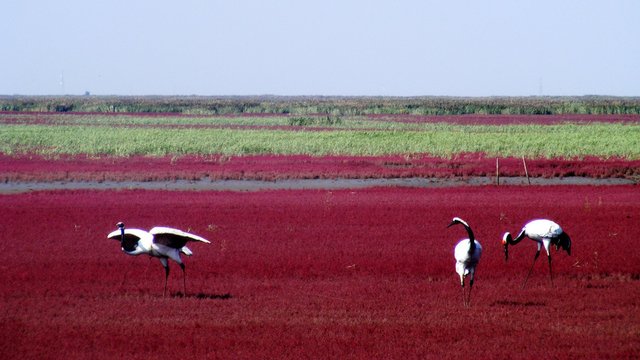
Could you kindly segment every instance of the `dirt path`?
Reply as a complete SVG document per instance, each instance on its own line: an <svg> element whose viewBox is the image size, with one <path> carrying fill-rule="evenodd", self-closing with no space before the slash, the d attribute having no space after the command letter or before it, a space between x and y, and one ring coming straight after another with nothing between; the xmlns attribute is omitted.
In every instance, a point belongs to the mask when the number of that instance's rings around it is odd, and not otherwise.
<svg viewBox="0 0 640 360"><path fill-rule="evenodd" d="M182 191L248 191L271 190L336 189L354 189L385 186L412 187L432 188L437 187L474 186L495 184L495 178L487 177L469 177L465 178L402 178L380 179L288 179L272 181L248 180L213 180L205 179L194 181L185 180L167 181L126 181L122 182L112 181L92 181L20 182L8 182L0 184L0 194L18 193L51 190L111 190L134 189ZM563 177L565 178L531 178L531 185L630 185L638 183L629 179L613 178ZM527 185L527 179L523 177L505 177L500 179L500 185Z"/></svg>

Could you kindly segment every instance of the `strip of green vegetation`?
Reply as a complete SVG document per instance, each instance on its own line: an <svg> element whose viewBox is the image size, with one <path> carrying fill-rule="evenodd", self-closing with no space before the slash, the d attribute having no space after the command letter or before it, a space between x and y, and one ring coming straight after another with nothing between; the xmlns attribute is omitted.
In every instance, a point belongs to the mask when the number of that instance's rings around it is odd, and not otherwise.
<svg viewBox="0 0 640 360"><path fill-rule="evenodd" d="M9 118L16 124L29 124L36 120L43 124L59 125L130 126L166 126L170 127L207 126L236 126L240 127L245 126L266 127L291 126L309 129L315 128L385 130L421 130L425 128L431 129L440 123L416 123L393 121L382 119L372 119L366 116L303 115L299 116L243 116L239 117L231 116L198 116L190 117L180 116L108 115L95 113L78 115L60 114L22 113L0 114L0 122L4 117Z"/></svg>
<svg viewBox="0 0 640 360"><path fill-rule="evenodd" d="M462 126L458 125L431 124L418 131L341 130L316 132L310 131L213 129L114 128L90 126L4 125L0 127L0 152L7 154L37 153L46 155L67 154L80 154L126 156L139 155L156 156L198 154L202 155L211 154L246 155L250 154L377 155L423 153L446 157L465 152L483 152L492 156L558 157L569 158L589 156L640 159L640 126L619 124L559 125Z"/></svg>
<svg viewBox="0 0 640 360"><path fill-rule="evenodd" d="M152 115L136 114L107 114L97 113L79 114L57 113L10 113L0 113L0 124L26 124L92 126L123 126L132 127L136 126L181 127L295 127L291 130L302 130L333 129L356 130L432 131L442 126L446 127L454 124L447 116L439 117L435 116L424 122L416 121L402 121L403 117L395 115L375 117L363 115L345 116L320 114L291 116L272 115L240 116L188 116L165 114ZM561 115L553 118L554 123L573 124L582 124L572 120L570 115L565 116ZM482 117L475 118L472 114L470 119L475 119L479 123L469 126L478 126L482 124ZM488 125L495 126L502 126L489 123L496 118L488 117ZM540 122L536 122L535 117L531 117L532 124L544 125ZM595 116L591 123L598 123L599 116Z"/></svg>
<svg viewBox="0 0 640 360"><path fill-rule="evenodd" d="M276 115L272 116L184 116L167 114L151 116L140 114L133 115L92 113L88 114L46 113L0 113L0 122L5 119L9 119L13 123L18 124L22 123L26 124L37 122L44 124L61 125L81 125L114 126L122 125L133 126L147 126L151 125L172 126L195 126L199 125L214 126L288 126L311 127L360 128L366 127L387 128L399 127L404 124L393 122L374 121L362 116L345 117L329 115L280 116Z"/></svg>

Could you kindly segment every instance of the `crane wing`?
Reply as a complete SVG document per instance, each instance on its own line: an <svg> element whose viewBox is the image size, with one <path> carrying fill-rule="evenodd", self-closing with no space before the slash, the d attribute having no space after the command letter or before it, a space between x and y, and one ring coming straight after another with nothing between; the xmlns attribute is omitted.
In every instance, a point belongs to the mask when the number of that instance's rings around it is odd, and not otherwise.
<svg viewBox="0 0 640 360"><path fill-rule="evenodd" d="M559 225L555 224L555 226L551 226L549 229L549 231L547 237L550 237L555 238L560 236L563 232L562 228Z"/></svg>
<svg viewBox="0 0 640 360"><path fill-rule="evenodd" d="M197 241L207 243L211 242L199 236L176 229L165 227L155 227L150 230L150 232L154 237L154 243L164 245L173 248L180 249L184 247L188 241Z"/></svg>
<svg viewBox="0 0 640 360"><path fill-rule="evenodd" d="M124 240L121 245L123 249L127 251L131 251L135 250L140 239L145 237L149 235L149 233L143 230L137 229L125 229ZM120 241L121 239L121 230L116 230L108 234L107 238Z"/></svg>

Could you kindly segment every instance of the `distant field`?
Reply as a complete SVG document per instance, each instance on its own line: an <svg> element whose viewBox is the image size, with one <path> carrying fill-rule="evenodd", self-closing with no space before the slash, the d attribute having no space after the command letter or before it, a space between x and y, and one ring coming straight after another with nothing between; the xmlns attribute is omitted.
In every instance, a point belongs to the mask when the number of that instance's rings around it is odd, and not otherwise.
<svg viewBox="0 0 640 360"><path fill-rule="evenodd" d="M385 97L305 96L0 96L0 111L74 112L129 113L163 113L209 115L232 114L290 114L295 115L308 114L355 115L390 114L435 115L490 114L511 115L606 114L640 114L640 97L579 96L509 97L437 97L433 96L411 97Z"/></svg>
<svg viewBox="0 0 640 360"><path fill-rule="evenodd" d="M623 158L632 160L640 158L640 125L635 117L623 116L602 121L603 117L583 117L578 120L559 116L555 119L544 118L541 124L535 116L530 116L530 124L525 124L521 116L516 123L510 123L508 115L497 125L483 125L481 116L471 124L459 124L456 120L436 122L419 117L410 122L404 117L345 117L317 116L295 117L213 117L155 116L106 116L102 114L69 115L51 114L27 114L2 113L0 117L0 152L8 155L31 153L45 155L78 154L117 156L254 155L310 155L315 156L338 155L370 156L424 154L440 157L448 157L464 153L481 153L491 156L541 158L571 158L592 156L604 158ZM496 117L484 120L496 121Z"/></svg>

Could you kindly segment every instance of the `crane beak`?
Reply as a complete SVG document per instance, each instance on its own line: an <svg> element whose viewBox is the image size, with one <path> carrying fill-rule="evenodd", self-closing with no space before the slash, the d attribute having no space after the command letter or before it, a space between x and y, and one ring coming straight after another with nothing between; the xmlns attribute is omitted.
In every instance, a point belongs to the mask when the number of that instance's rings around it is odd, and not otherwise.
<svg viewBox="0 0 640 360"><path fill-rule="evenodd" d="M509 256L508 248L508 244L506 243L504 243L504 247L505 261L506 263L508 260L508 254Z"/></svg>
<svg viewBox="0 0 640 360"><path fill-rule="evenodd" d="M454 221L450 223L447 227L448 228L456 224L456 222Z"/></svg>
<svg viewBox="0 0 640 360"><path fill-rule="evenodd" d="M512 239L511 234L507 232L507 233L504 234L502 239L501 242L504 248L505 260L506 263L508 260L508 250L509 242L513 240Z"/></svg>

